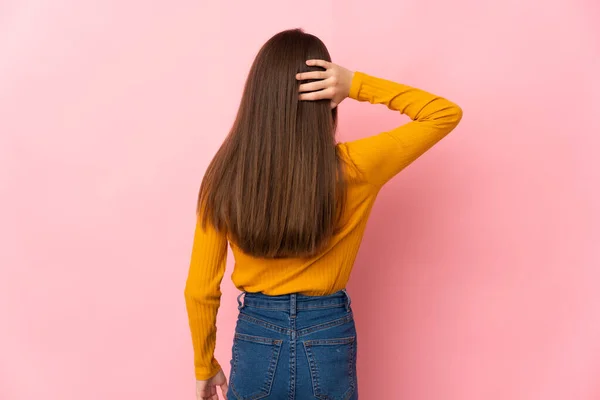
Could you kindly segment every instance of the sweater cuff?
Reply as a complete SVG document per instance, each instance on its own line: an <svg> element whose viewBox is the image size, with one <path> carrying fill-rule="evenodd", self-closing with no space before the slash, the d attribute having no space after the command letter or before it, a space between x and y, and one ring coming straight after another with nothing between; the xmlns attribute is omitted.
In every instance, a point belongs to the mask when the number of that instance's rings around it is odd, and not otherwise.
<svg viewBox="0 0 600 400"><path fill-rule="evenodd" d="M195 367L195 374L196 380L207 380L213 377L222 369L220 365L217 360L213 357L211 362L211 366L207 368L205 367Z"/></svg>
<svg viewBox="0 0 600 400"><path fill-rule="evenodd" d="M364 74L364 73L357 71L355 71L352 78L351 85L349 92L349 97L354 99L356 100L360 100L359 98L360 90L362 85Z"/></svg>

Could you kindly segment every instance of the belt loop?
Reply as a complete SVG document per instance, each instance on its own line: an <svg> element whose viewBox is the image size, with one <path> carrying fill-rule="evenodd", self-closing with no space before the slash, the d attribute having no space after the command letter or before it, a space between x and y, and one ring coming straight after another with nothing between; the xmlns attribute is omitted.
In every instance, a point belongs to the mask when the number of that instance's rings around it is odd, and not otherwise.
<svg viewBox="0 0 600 400"><path fill-rule="evenodd" d="M243 291L238 295L237 299L238 305L238 310L241 310L244 306L244 304L240 300L241 296L245 294L245 291Z"/></svg>
<svg viewBox="0 0 600 400"><path fill-rule="evenodd" d="M290 293L290 316L291 318L295 318L296 317L297 303L297 297L296 293L292 293L291 295Z"/></svg>
<svg viewBox="0 0 600 400"><path fill-rule="evenodd" d="M342 290L346 296L347 297L346 310L348 313L350 310L351 299L346 289L342 289Z"/></svg>

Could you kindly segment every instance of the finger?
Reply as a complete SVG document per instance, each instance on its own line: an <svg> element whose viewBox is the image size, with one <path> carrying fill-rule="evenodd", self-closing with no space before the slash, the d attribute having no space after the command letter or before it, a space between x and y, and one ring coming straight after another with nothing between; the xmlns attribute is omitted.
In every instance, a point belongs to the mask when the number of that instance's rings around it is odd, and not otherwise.
<svg viewBox="0 0 600 400"><path fill-rule="evenodd" d="M317 91L308 93L301 93L299 96L299 100L312 100L331 99L333 96L333 89L331 88L321 90Z"/></svg>
<svg viewBox="0 0 600 400"><path fill-rule="evenodd" d="M320 80L312 82L301 84L298 88L299 92L306 92L318 90L327 88L329 85L329 81L330 80L326 79L324 80Z"/></svg>
<svg viewBox="0 0 600 400"><path fill-rule="evenodd" d="M328 61L320 59L310 59L305 61L307 65L315 66L319 66L323 67L327 69L331 67L332 63Z"/></svg>
<svg viewBox="0 0 600 400"><path fill-rule="evenodd" d="M212 396L215 388L210 386L206 386L202 388L199 388L197 391L197 395L201 400L210 399Z"/></svg>
<svg viewBox="0 0 600 400"><path fill-rule="evenodd" d="M225 400L227 399L228 385L226 381L224 383L220 385L221 390L223 397Z"/></svg>
<svg viewBox="0 0 600 400"><path fill-rule="evenodd" d="M212 391L210 394L207 390L200 398L202 400L219 400L218 396L216 392L216 390L213 394Z"/></svg>
<svg viewBox="0 0 600 400"><path fill-rule="evenodd" d="M212 387L212 392L211 390L212 397L209 399L214 400L219 400L218 392L217 391L217 385L216 385Z"/></svg>
<svg viewBox="0 0 600 400"><path fill-rule="evenodd" d="M309 71L307 72L297 73L296 75L296 79L299 80L303 80L314 79L318 80L321 79L325 79L330 76L329 72L327 71Z"/></svg>

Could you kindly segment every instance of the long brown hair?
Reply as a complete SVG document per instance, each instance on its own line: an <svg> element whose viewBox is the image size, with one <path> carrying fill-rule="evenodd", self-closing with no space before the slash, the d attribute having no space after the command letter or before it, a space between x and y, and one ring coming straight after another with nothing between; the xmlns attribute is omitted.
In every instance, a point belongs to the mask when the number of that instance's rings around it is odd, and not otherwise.
<svg viewBox="0 0 600 400"><path fill-rule="evenodd" d="M308 257L317 254L337 232L339 220L345 203L345 184L342 159L336 148L337 107L331 109L329 100L299 101L298 85L308 81L296 81L296 73L324 69L305 65L308 58L331 60L328 50L320 39L298 28L283 31L270 38L260 49L249 71L236 118L228 135L209 165L200 187L197 210L204 228L209 220L218 230L226 230L233 242L247 254L263 258Z"/></svg>

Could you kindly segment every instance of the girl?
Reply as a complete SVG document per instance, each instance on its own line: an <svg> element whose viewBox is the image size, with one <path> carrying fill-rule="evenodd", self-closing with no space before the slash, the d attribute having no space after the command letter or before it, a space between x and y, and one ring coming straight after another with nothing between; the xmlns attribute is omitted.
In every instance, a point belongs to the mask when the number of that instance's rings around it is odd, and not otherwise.
<svg viewBox="0 0 600 400"><path fill-rule="evenodd" d="M372 206L382 186L456 127L463 114L456 104L426 91L333 64L324 42L300 29L291 29L276 34L263 45L251 66L235 121L229 134L209 165L200 188L196 228L185 296L194 349L198 399L218 400L217 386L228 400L287 399L317 399L340 400L358 399L356 366L358 345L350 298L346 288ZM357 140L341 143L336 142L337 107L346 97L375 104L383 104L395 112L406 114L412 121L391 130ZM221 295L220 286L225 270L228 242L236 261L231 279L241 292L238 298L238 316L233 343L229 384L219 363L213 356L216 339L216 317Z"/></svg>

